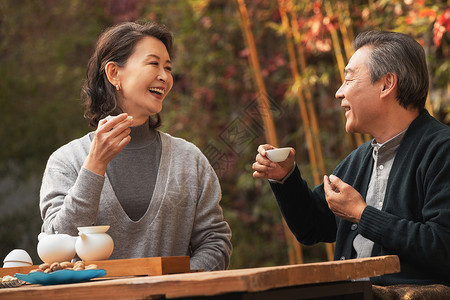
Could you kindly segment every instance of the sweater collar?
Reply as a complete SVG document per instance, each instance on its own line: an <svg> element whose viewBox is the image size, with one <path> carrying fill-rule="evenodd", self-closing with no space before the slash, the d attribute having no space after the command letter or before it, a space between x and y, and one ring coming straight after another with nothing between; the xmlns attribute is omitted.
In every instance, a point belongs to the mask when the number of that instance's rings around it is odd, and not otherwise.
<svg viewBox="0 0 450 300"><path fill-rule="evenodd" d="M149 120L146 121L146 122L141 125L134 127L130 127L131 131L130 136L131 136L131 140L124 149L136 149L145 147L152 144L156 139L156 137L157 133L155 129L150 128L149 124Z"/></svg>

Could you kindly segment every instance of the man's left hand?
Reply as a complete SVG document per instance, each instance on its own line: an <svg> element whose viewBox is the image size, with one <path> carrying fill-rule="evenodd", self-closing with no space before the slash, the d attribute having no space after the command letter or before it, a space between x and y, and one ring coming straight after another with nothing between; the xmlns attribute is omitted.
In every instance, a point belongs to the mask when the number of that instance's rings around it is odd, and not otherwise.
<svg viewBox="0 0 450 300"><path fill-rule="evenodd" d="M340 218L355 223L359 223L363 211L367 205L359 192L349 185L344 182L339 178L334 175L326 176L325 174L324 179L324 188L326 200L331 211Z"/></svg>

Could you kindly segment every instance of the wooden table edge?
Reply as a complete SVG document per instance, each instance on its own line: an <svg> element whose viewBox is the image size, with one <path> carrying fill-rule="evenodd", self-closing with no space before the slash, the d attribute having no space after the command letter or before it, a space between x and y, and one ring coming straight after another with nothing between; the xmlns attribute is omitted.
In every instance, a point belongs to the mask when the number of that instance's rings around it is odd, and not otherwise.
<svg viewBox="0 0 450 300"><path fill-rule="evenodd" d="M239 292L256 292L285 287L330 282L347 281L386 274L400 272L400 265L398 257L394 255L330 262L310 263L298 265L291 265L206 272L125 278L120 278L108 280L97 280L85 283L78 283L67 285L41 286L25 286L18 288L0 290L0 298L9 296L13 299L33 297L45 297L49 299L60 299L62 294L73 296L80 299L85 295L90 297L137 298L142 298L154 296L163 296L168 298L204 296L211 296L228 293Z"/></svg>

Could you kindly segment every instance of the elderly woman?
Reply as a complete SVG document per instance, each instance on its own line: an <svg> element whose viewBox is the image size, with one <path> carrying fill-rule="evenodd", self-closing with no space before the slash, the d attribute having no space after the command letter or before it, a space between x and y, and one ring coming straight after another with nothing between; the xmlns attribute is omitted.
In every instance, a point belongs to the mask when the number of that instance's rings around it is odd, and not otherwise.
<svg viewBox="0 0 450 300"><path fill-rule="evenodd" d="M205 157L197 147L188 142L157 130L161 122L158 114L161 110L163 101L173 86L171 67L172 35L164 26L154 23L141 24L133 23L123 23L107 30L101 35L88 65L87 76L82 92L85 104L85 116L96 130L59 148L49 158L43 178L40 196L40 208L43 221L43 231L49 233L57 232L76 235L80 226L110 225L109 233L115 245L111 258L116 259L161 256L190 256L191 269L217 270L227 268L232 250L230 229L224 218L220 204L221 192L217 176Z"/></svg>

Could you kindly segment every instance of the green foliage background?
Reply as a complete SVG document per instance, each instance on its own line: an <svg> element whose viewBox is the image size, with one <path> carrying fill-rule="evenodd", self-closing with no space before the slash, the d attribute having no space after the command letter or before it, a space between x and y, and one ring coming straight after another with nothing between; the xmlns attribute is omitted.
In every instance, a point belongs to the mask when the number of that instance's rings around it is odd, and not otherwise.
<svg viewBox="0 0 450 300"><path fill-rule="evenodd" d="M259 144L265 143L262 121L255 112L255 102L258 95L248 63L248 54L241 30L237 2L228 0L152 1L137 0L67 1L45 0L2 0L0 7L0 259L15 247L25 249L31 254L35 263L40 262L36 252L37 238L42 223L38 208L40 180L48 157L57 148L91 130L84 119L80 99L80 88L84 79L85 67L97 37L104 28L125 20L154 20L165 24L173 31L175 39L174 72L176 84L164 103L162 130L193 142L204 151L216 169L222 184L224 214L232 229L234 250L231 268L289 264L280 214L267 182L253 179L251 167ZM355 33L369 28L395 30L410 34L422 42L427 52L431 70L433 111L440 120L448 123L450 56L448 48L449 32L444 33L440 47L433 44L433 26L436 19L449 5L443 1L349 1L351 25ZM275 120L280 145L296 147L297 162L311 183L311 174L297 101L291 91L292 83L286 47L276 1L256 0L247 2L262 69ZM302 77L310 84L318 115L327 173L350 151L344 142L345 136L338 103L333 97L341 82L332 49L327 51L314 46L317 41L330 42L329 32L322 31L315 35L309 31L310 21L317 17L313 7L320 7L320 2L295 1L305 36L313 43L307 53L308 70ZM303 247L306 262L326 260L323 246ZM366 10L372 12L367 19Z"/></svg>

